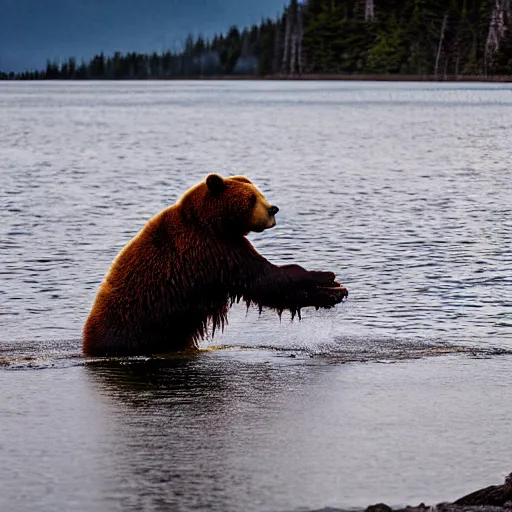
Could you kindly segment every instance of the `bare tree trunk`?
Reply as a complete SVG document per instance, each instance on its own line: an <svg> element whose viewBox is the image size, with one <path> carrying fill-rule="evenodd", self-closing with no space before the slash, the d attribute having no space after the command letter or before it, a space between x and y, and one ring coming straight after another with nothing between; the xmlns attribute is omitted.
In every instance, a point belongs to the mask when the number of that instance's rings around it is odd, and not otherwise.
<svg viewBox="0 0 512 512"><path fill-rule="evenodd" d="M366 22L371 21L373 21L375 14L374 0L365 0L365 13L364 17Z"/></svg>
<svg viewBox="0 0 512 512"><path fill-rule="evenodd" d="M297 20L297 52L298 68L298 72L301 76L303 73L303 56L302 52L303 36L303 4L298 5Z"/></svg>
<svg viewBox="0 0 512 512"><path fill-rule="evenodd" d="M505 17L505 13L510 11L510 0L496 0L491 16L489 30L485 50L485 74L487 74L487 70L488 64L492 62L493 55L499 50L501 41L505 34L506 28Z"/></svg>
<svg viewBox="0 0 512 512"><path fill-rule="evenodd" d="M512 3L510 0L496 0L491 17L488 37L486 43L486 50L492 53L499 50L501 39L504 37L506 29L505 15L509 13Z"/></svg>
<svg viewBox="0 0 512 512"><path fill-rule="evenodd" d="M290 68L289 70L290 74L294 74L296 70L296 65L297 43L297 33L296 28L295 26L291 37L291 47L290 64Z"/></svg>
<svg viewBox="0 0 512 512"><path fill-rule="evenodd" d="M444 38L444 33L445 33L448 16L449 15L445 14L442 25L439 42L438 48L435 65L434 74L436 76L438 75L438 71L439 61L442 49L442 46Z"/></svg>
<svg viewBox="0 0 512 512"><path fill-rule="evenodd" d="M290 44L291 20L291 13L289 8L286 14L286 22L285 35L284 48L282 64L281 69L282 73L286 73L288 67L289 61Z"/></svg>
<svg viewBox="0 0 512 512"><path fill-rule="evenodd" d="M275 25L274 49L274 55L272 69L273 73L278 73L280 70L281 66L280 66L282 50L281 23L278 19Z"/></svg>

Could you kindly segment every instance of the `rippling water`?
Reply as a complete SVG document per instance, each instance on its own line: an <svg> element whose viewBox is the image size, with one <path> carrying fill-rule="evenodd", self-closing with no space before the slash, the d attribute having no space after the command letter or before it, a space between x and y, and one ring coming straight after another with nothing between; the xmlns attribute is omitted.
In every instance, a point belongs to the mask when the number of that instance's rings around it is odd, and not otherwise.
<svg viewBox="0 0 512 512"><path fill-rule="evenodd" d="M0 84L0 359L22 372L0 371L2 385L0 455L4 463L0 473L0 504L38 504L39 510L54 510L66 502L69 510L160 509L169 502L177 510L289 510L327 506L362 506L382 498L398 504L408 500L451 499L477 485L499 482L509 468L511 416L502 407L511 400L511 357L484 359L455 356L397 363L345 366L347 346L355 349L358 360L397 359L397 345L408 353L423 342L512 351L512 182L510 178L510 135L512 127L512 88L507 85L455 84L214 82L56 83ZM233 349L206 353L193 360L85 364L80 357L80 331L100 282L115 255L152 215L169 205L210 171L248 175L280 210L276 228L251 238L257 249L275 263L298 262L309 268L334 270L351 294L347 303L328 311L305 310L302 322L279 321L276 314L233 309L227 331L213 342Z"/></svg>

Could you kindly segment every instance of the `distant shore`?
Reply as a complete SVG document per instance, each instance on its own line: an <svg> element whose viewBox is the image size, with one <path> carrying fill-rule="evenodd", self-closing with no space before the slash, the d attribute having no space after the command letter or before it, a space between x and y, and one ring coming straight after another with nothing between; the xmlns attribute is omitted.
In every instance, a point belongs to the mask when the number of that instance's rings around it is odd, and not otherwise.
<svg viewBox="0 0 512 512"><path fill-rule="evenodd" d="M512 75L480 76L467 76L455 75L439 76L435 75L377 74L313 74L291 75L273 74L271 75L205 75L183 76L152 76L135 78L70 78L66 79L60 78L33 79L7 78L0 81L116 81L230 81L363 81L386 82L426 82L451 83L455 82L496 83L512 83Z"/></svg>
<svg viewBox="0 0 512 512"><path fill-rule="evenodd" d="M391 74L387 75L377 74L355 74L351 75L345 74L313 74L291 75L272 74L260 76L254 75L225 75L169 77L148 77L147 80L225 80L233 81L240 80L251 80L256 81L260 80L291 81L392 81L415 82L489 82L508 83L512 82L512 75L480 76L461 76L449 75L445 76L429 75L413 75Z"/></svg>

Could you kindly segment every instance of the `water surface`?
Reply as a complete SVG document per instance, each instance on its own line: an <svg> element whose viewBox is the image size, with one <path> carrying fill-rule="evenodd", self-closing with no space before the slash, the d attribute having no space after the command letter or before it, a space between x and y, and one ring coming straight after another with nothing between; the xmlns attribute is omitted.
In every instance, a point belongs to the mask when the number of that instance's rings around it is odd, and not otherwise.
<svg viewBox="0 0 512 512"><path fill-rule="evenodd" d="M509 169L512 120L512 88L505 84L461 84L193 82L54 83L0 84L0 363L2 427L0 431L0 508L90 510L193 510L306 510L328 506L364 506L373 501L406 502L451 499L480 486L501 481L510 468L512 418L509 413L512 337L512 188ZM298 262L311 269L332 269L351 293L347 303L327 311L305 310L301 322L239 307L232 311L227 332L204 345L220 344L226 347L188 360L84 362L80 355L80 331L100 282L115 255L152 215L169 205L209 172L247 174L279 209L277 228L250 237L257 249L275 263ZM455 346L472 351L430 358Z"/></svg>

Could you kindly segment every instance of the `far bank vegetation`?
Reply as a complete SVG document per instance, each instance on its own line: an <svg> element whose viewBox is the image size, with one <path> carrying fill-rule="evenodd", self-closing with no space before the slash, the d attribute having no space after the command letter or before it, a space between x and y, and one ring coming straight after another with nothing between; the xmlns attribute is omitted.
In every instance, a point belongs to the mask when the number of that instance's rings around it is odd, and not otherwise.
<svg viewBox="0 0 512 512"><path fill-rule="evenodd" d="M385 75L396 75L445 77L485 77L512 75L512 0L309 0L303 3L292 0L281 15L247 28L231 27L227 32L210 38L189 36L181 47L158 53L97 54L90 61L78 63L72 56L63 62L49 60L45 69L17 74L1 74L2 78L21 79L122 79L226 77L283 77Z"/></svg>

